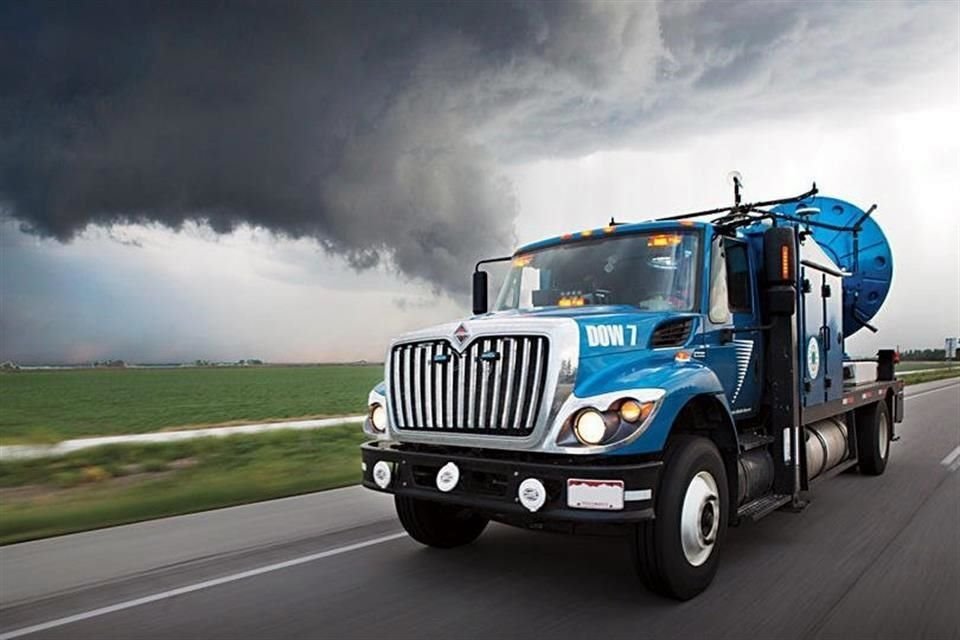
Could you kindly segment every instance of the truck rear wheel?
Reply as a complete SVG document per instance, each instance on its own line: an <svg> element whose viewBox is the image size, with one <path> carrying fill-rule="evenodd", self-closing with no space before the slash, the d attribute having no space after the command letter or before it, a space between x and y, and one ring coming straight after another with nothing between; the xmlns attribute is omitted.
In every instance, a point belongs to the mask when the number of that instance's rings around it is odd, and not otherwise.
<svg viewBox="0 0 960 640"><path fill-rule="evenodd" d="M683 435L673 438L666 452L663 473L656 499L656 519L636 525L631 545L636 571L647 587L660 594L681 600L688 600L703 591L712 581L717 570L719 551L727 526L728 493L725 469L720 453L711 441L702 437Z"/></svg>
<svg viewBox="0 0 960 640"><path fill-rule="evenodd" d="M867 475L879 475L884 472L888 460L891 435L891 423L887 403L882 400L870 406L863 408L856 416L859 465L860 472Z"/></svg>
<svg viewBox="0 0 960 640"><path fill-rule="evenodd" d="M395 498L395 505L398 516L404 528L410 536L422 544L439 548L453 548L471 543L482 533L488 523L488 519L462 507L398 495Z"/></svg>

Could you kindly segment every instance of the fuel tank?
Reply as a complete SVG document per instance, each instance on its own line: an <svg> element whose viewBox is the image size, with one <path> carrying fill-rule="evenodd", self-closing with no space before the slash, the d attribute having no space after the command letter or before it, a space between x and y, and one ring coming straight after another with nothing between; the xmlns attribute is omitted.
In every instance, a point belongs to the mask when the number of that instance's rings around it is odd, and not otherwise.
<svg viewBox="0 0 960 640"><path fill-rule="evenodd" d="M812 479L840 463L848 457L848 434L847 427L844 421L838 418L831 418L810 424L804 429L806 444L806 455L808 479Z"/></svg>

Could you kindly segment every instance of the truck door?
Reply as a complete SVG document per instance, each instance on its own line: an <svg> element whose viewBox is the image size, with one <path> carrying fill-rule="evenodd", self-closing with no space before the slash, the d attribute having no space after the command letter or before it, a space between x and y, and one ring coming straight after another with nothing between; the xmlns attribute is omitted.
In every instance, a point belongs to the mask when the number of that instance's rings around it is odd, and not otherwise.
<svg viewBox="0 0 960 640"><path fill-rule="evenodd" d="M761 324L756 297L756 268L747 244L741 240L730 238L719 238L712 246L710 285L710 307L708 315L708 327L704 334L706 364L714 370L724 388L733 415L738 418L752 416L758 409L761 381L759 367L762 360L762 344L757 327Z"/></svg>
<svg viewBox="0 0 960 640"><path fill-rule="evenodd" d="M838 399L843 394L842 383L843 338L842 331L842 280L833 269L833 265L824 265L806 260L801 267L802 315L801 340L799 357L803 367L801 394L804 406L810 406Z"/></svg>

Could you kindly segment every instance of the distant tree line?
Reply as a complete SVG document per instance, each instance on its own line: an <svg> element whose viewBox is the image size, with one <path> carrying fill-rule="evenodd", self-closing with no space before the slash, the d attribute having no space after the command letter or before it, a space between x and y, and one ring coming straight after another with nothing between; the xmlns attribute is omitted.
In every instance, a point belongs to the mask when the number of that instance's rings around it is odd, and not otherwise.
<svg viewBox="0 0 960 640"><path fill-rule="evenodd" d="M902 351L900 354L901 361L940 361L945 360L945 349L914 349ZM957 359L957 354L954 354L954 359Z"/></svg>

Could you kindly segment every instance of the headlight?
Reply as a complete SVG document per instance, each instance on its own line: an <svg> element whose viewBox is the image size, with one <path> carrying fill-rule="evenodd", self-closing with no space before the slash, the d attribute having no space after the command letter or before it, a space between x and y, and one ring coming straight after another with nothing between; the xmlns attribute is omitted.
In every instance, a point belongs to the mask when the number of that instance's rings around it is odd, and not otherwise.
<svg viewBox="0 0 960 640"><path fill-rule="evenodd" d="M380 403L376 403L370 406L370 417L371 423L374 429L379 432L384 432L387 425L387 416L385 408Z"/></svg>
<svg viewBox="0 0 960 640"><path fill-rule="evenodd" d="M596 445L603 441L607 432L607 425L606 421L601 413L594 409L585 409L578 414L574 423L574 432L578 439L583 443L589 445Z"/></svg>
<svg viewBox="0 0 960 640"><path fill-rule="evenodd" d="M584 406L585 402L567 418L557 437L557 444L563 447L592 447L613 445L634 438L645 430L655 411L662 393L655 394L649 392L636 396L619 397L613 393L591 398L589 405Z"/></svg>

